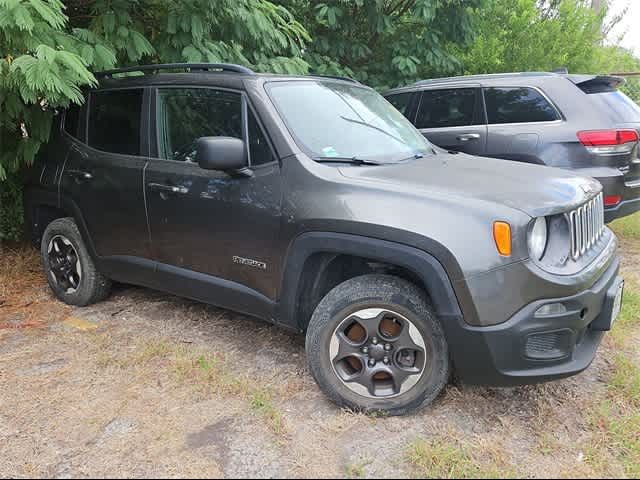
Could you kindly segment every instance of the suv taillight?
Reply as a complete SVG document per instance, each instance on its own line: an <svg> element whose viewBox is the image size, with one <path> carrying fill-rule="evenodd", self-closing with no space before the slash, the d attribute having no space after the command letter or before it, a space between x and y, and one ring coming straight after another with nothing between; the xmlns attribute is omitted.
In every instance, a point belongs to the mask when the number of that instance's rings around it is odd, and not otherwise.
<svg viewBox="0 0 640 480"><path fill-rule="evenodd" d="M631 153L638 143L639 137L637 130L610 130L584 131L578 132L577 136L581 143L592 153L600 155L614 155L627 154Z"/></svg>

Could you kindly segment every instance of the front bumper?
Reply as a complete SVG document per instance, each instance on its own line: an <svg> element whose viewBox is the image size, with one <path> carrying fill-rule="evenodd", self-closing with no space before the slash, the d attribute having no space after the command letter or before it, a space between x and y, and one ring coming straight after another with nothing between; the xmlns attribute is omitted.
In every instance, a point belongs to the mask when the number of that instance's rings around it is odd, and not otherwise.
<svg viewBox="0 0 640 480"><path fill-rule="evenodd" d="M612 297L618 291L621 280L619 276L619 260L617 256L604 273L592 286L577 294L562 298L551 298L532 302L520 310L506 322L495 326L477 327L469 325L462 320L458 322L443 322L457 374L464 383L500 386L510 386L543 382L568 377L583 371L592 363L607 327L611 323ZM537 318L534 313L544 304L562 302L567 308L567 313L553 317Z"/></svg>

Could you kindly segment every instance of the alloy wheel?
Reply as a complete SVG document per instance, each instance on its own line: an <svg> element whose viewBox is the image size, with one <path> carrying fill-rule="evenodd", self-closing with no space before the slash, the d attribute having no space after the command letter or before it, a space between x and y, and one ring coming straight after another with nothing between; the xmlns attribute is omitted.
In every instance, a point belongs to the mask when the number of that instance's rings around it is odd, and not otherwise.
<svg viewBox="0 0 640 480"><path fill-rule="evenodd" d="M332 336L330 344L330 359L335 373L344 385L356 394L369 398L387 398L397 396L405 393L417 384L428 366L430 353L421 334L415 325L406 317L389 309L381 308L365 308L349 315L339 324Z"/></svg>
<svg viewBox="0 0 640 480"><path fill-rule="evenodd" d="M77 251L71 242L64 235L56 235L50 241L47 250L51 276L54 282L62 288L67 293L73 293L77 291L82 279L82 270L80 260Z"/></svg>

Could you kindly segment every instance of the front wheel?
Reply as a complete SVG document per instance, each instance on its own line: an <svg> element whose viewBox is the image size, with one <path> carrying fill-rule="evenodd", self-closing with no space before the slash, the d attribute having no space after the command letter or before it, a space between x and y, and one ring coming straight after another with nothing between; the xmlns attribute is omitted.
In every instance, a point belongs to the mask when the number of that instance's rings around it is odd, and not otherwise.
<svg viewBox="0 0 640 480"><path fill-rule="evenodd" d="M440 324L430 307L425 293L414 284L395 276L371 274L347 280L330 291L316 308L309 325L306 345L309 367L313 376L326 395L340 406L362 411L379 411L394 415L401 415L431 403L445 386L449 375L449 362L448 347Z"/></svg>

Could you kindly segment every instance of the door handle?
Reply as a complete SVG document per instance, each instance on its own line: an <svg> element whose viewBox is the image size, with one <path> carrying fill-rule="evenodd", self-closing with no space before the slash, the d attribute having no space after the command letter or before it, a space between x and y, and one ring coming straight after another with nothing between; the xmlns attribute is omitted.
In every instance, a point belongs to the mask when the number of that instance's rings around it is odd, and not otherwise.
<svg viewBox="0 0 640 480"><path fill-rule="evenodd" d="M459 135L456 137L459 141L466 142L472 140L476 140L480 139L480 134L476 133L466 133L468 134L463 134Z"/></svg>
<svg viewBox="0 0 640 480"><path fill-rule="evenodd" d="M69 175L73 176L80 180L89 180L93 179L93 175L89 172L81 170L67 170L65 173Z"/></svg>
<svg viewBox="0 0 640 480"><path fill-rule="evenodd" d="M149 183L148 186L150 190L160 192L166 193L181 194L187 194L189 191L189 189L183 186L178 186L162 184L154 183Z"/></svg>

